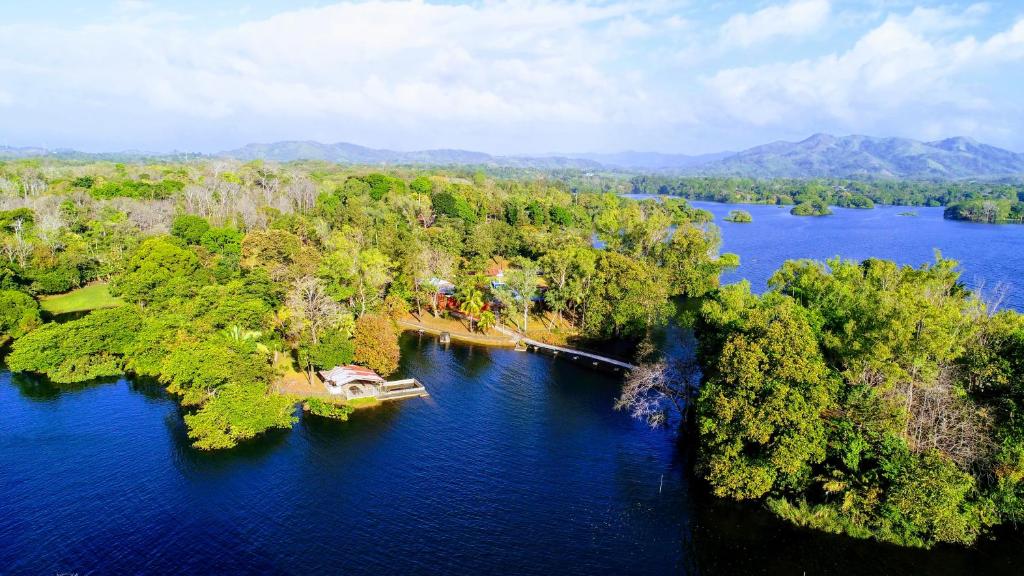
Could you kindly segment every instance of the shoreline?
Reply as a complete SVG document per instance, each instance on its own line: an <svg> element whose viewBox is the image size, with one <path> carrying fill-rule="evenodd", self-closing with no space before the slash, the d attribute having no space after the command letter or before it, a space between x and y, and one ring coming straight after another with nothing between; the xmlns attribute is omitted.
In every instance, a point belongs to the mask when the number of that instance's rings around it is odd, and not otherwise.
<svg viewBox="0 0 1024 576"><path fill-rule="evenodd" d="M403 331L408 331L426 333L435 336L439 336L444 332L448 332L452 340L457 340L464 343L501 348L514 348L516 345L516 340L509 338L501 338L484 335L477 335L464 332L456 332L444 330L411 320L402 319L396 321L399 328Z"/></svg>

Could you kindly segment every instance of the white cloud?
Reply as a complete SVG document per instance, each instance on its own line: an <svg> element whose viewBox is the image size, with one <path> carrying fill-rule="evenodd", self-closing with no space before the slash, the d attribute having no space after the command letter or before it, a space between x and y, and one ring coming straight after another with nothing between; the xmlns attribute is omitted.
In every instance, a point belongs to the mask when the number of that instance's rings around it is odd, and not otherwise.
<svg viewBox="0 0 1024 576"><path fill-rule="evenodd" d="M457 146L503 152L653 148L698 152L737 147L776 138L781 127L805 132L840 129L889 133L889 126L935 133L943 126L983 133L1024 121L1020 105L993 100L1002 86L1021 86L1017 64L1024 56L1024 22L982 39L969 35L976 24L995 19L985 4L958 9L918 8L854 19L851 6L834 16L827 0L795 0L732 16L719 28L720 16L702 6L669 0L487 0L460 4L415 0L370 0L283 11L268 17L168 13L165 3L128 1L103 18L46 25L42 19L0 23L0 101L5 139L30 144L45 142L105 149L149 147L218 149L254 140L310 138L402 148ZM1006 82L962 81L975 70L1000 71ZM846 49L821 54L820 42L839 33ZM774 50L772 40L813 36L813 40ZM1023 143L1019 134L1003 138ZM994 122L994 107L1004 115Z"/></svg>
<svg viewBox="0 0 1024 576"><path fill-rule="evenodd" d="M723 45L747 47L778 37L798 37L812 34L821 28L828 18L831 6L828 0L794 0L787 4L770 6L753 13L742 13L731 16L722 26L720 32Z"/></svg>
<svg viewBox="0 0 1024 576"><path fill-rule="evenodd" d="M950 126L968 126L964 117L956 115L978 113L991 105L983 94L957 82L961 75L1024 58L1024 20L1007 30L980 42L970 35L959 38L931 37L929 33L959 28L963 17L973 15L972 9L960 14L918 9L905 16L892 16L860 38L848 51L800 61L721 70L704 81L721 108L732 118L760 126L835 120L854 130L874 124L894 126L919 121L920 126L936 127L936 119L926 117L941 108L947 114Z"/></svg>
<svg viewBox="0 0 1024 576"><path fill-rule="evenodd" d="M86 94L100 101L120 100L162 112L209 119L244 118L248 115L330 119L342 125L344 118L369 122L425 121L482 122L503 125L549 122L598 124L628 116L643 122L643 114L633 115L645 97L634 79L614 70L632 40L652 34L663 16L646 3L536 2L489 2L467 5L434 4L416 0L405 2L369 1L290 11L206 33L178 25L164 14L157 25L149 13L100 25L65 28L9 25L0 30L0 73L17 75L21 90Z"/></svg>

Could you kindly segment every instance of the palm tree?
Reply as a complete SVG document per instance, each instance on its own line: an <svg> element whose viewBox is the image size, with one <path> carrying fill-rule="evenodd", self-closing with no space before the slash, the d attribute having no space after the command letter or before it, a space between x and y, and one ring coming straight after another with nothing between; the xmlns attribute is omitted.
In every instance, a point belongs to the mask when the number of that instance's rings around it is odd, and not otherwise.
<svg viewBox="0 0 1024 576"><path fill-rule="evenodd" d="M262 337L262 332L249 330L246 330L236 325L233 325L222 330L221 335L226 339L236 342L241 342L245 341L256 340Z"/></svg>
<svg viewBox="0 0 1024 576"><path fill-rule="evenodd" d="M477 323L477 327L482 333L486 333L488 330L496 325L496 316L489 310L487 311L483 311L480 315L479 321Z"/></svg>
<svg viewBox="0 0 1024 576"><path fill-rule="evenodd" d="M472 330L476 323L475 317L480 313L484 306L483 295L478 289L471 287L466 290L462 296L459 310L470 318Z"/></svg>

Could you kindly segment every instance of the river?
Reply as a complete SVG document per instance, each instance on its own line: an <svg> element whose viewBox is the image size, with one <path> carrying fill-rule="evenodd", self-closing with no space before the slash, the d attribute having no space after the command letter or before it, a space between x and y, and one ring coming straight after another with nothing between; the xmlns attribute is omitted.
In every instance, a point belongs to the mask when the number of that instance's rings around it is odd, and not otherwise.
<svg viewBox="0 0 1024 576"><path fill-rule="evenodd" d="M241 574L631 574L868 573L911 574L1012 573L1024 559L1024 541L1017 534L969 551L951 547L924 552L806 531L786 525L759 508L715 500L687 472L687 453L673 433L647 428L611 408L621 377L536 354L458 345L443 348L433 337L405 334L400 375L420 378L432 395L359 413L344 424L305 416L291 431L278 431L228 452L202 453L189 448L177 405L157 385L121 380L62 389L36 379L0 371L0 574L224 573Z"/></svg>
<svg viewBox="0 0 1024 576"><path fill-rule="evenodd" d="M802 574L1017 574L1024 561L1024 536L1011 533L968 550L949 546L923 552L803 530L779 521L756 505L741 505L709 497L703 484L689 476L687 442L666 431L652 430L611 409L621 377L535 354L458 345L443 348L431 336L403 335L400 376L421 379L432 396L361 412L344 424L306 416L290 431L278 431L224 453L200 453L189 447L177 405L155 384L125 380L62 388L0 369L0 574L230 573L235 574ZM726 280L747 277L758 290L780 262L788 257L880 256L917 264L931 259L933 247L962 261L965 282L990 284L1024 277L1024 227L992 226L943 221L939 209L916 208L918 217L897 216L907 209L839 210L828 218L794 218L783 208L744 205L754 216L752 225L720 222L732 205L694 203L717 214L726 250L741 254L742 266ZM1016 286L1006 303L1024 310L1024 298Z"/></svg>

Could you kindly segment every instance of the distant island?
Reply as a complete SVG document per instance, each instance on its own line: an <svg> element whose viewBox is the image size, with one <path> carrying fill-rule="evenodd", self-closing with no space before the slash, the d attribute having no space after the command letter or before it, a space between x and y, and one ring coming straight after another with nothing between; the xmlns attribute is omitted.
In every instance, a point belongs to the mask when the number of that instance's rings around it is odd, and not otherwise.
<svg viewBox="0 0 1024 576"><path fill-rule="evenodd" d="M724 220L729 222L738 223L749 223L753 222L753 218L749 212L744 210L731 210L727 216Z"/></svg>
<svg viewBox="0 0 1024 576"><path fill-rule="evenodd" d="M832 212L828 204L820 200L809 200L796 205L790 211L791 214L797 216L822 216L831 215Z"/></svg>
<svg viewBox="0 0 1024 576"><path fill-rule="evenodd" d="M1024 200L1015 201L1004 199L971 199L949 205L944 212L944 219L956 220L985 223L1024 223ZM1020 194L1024 195L1024 190Z"/></svg>

